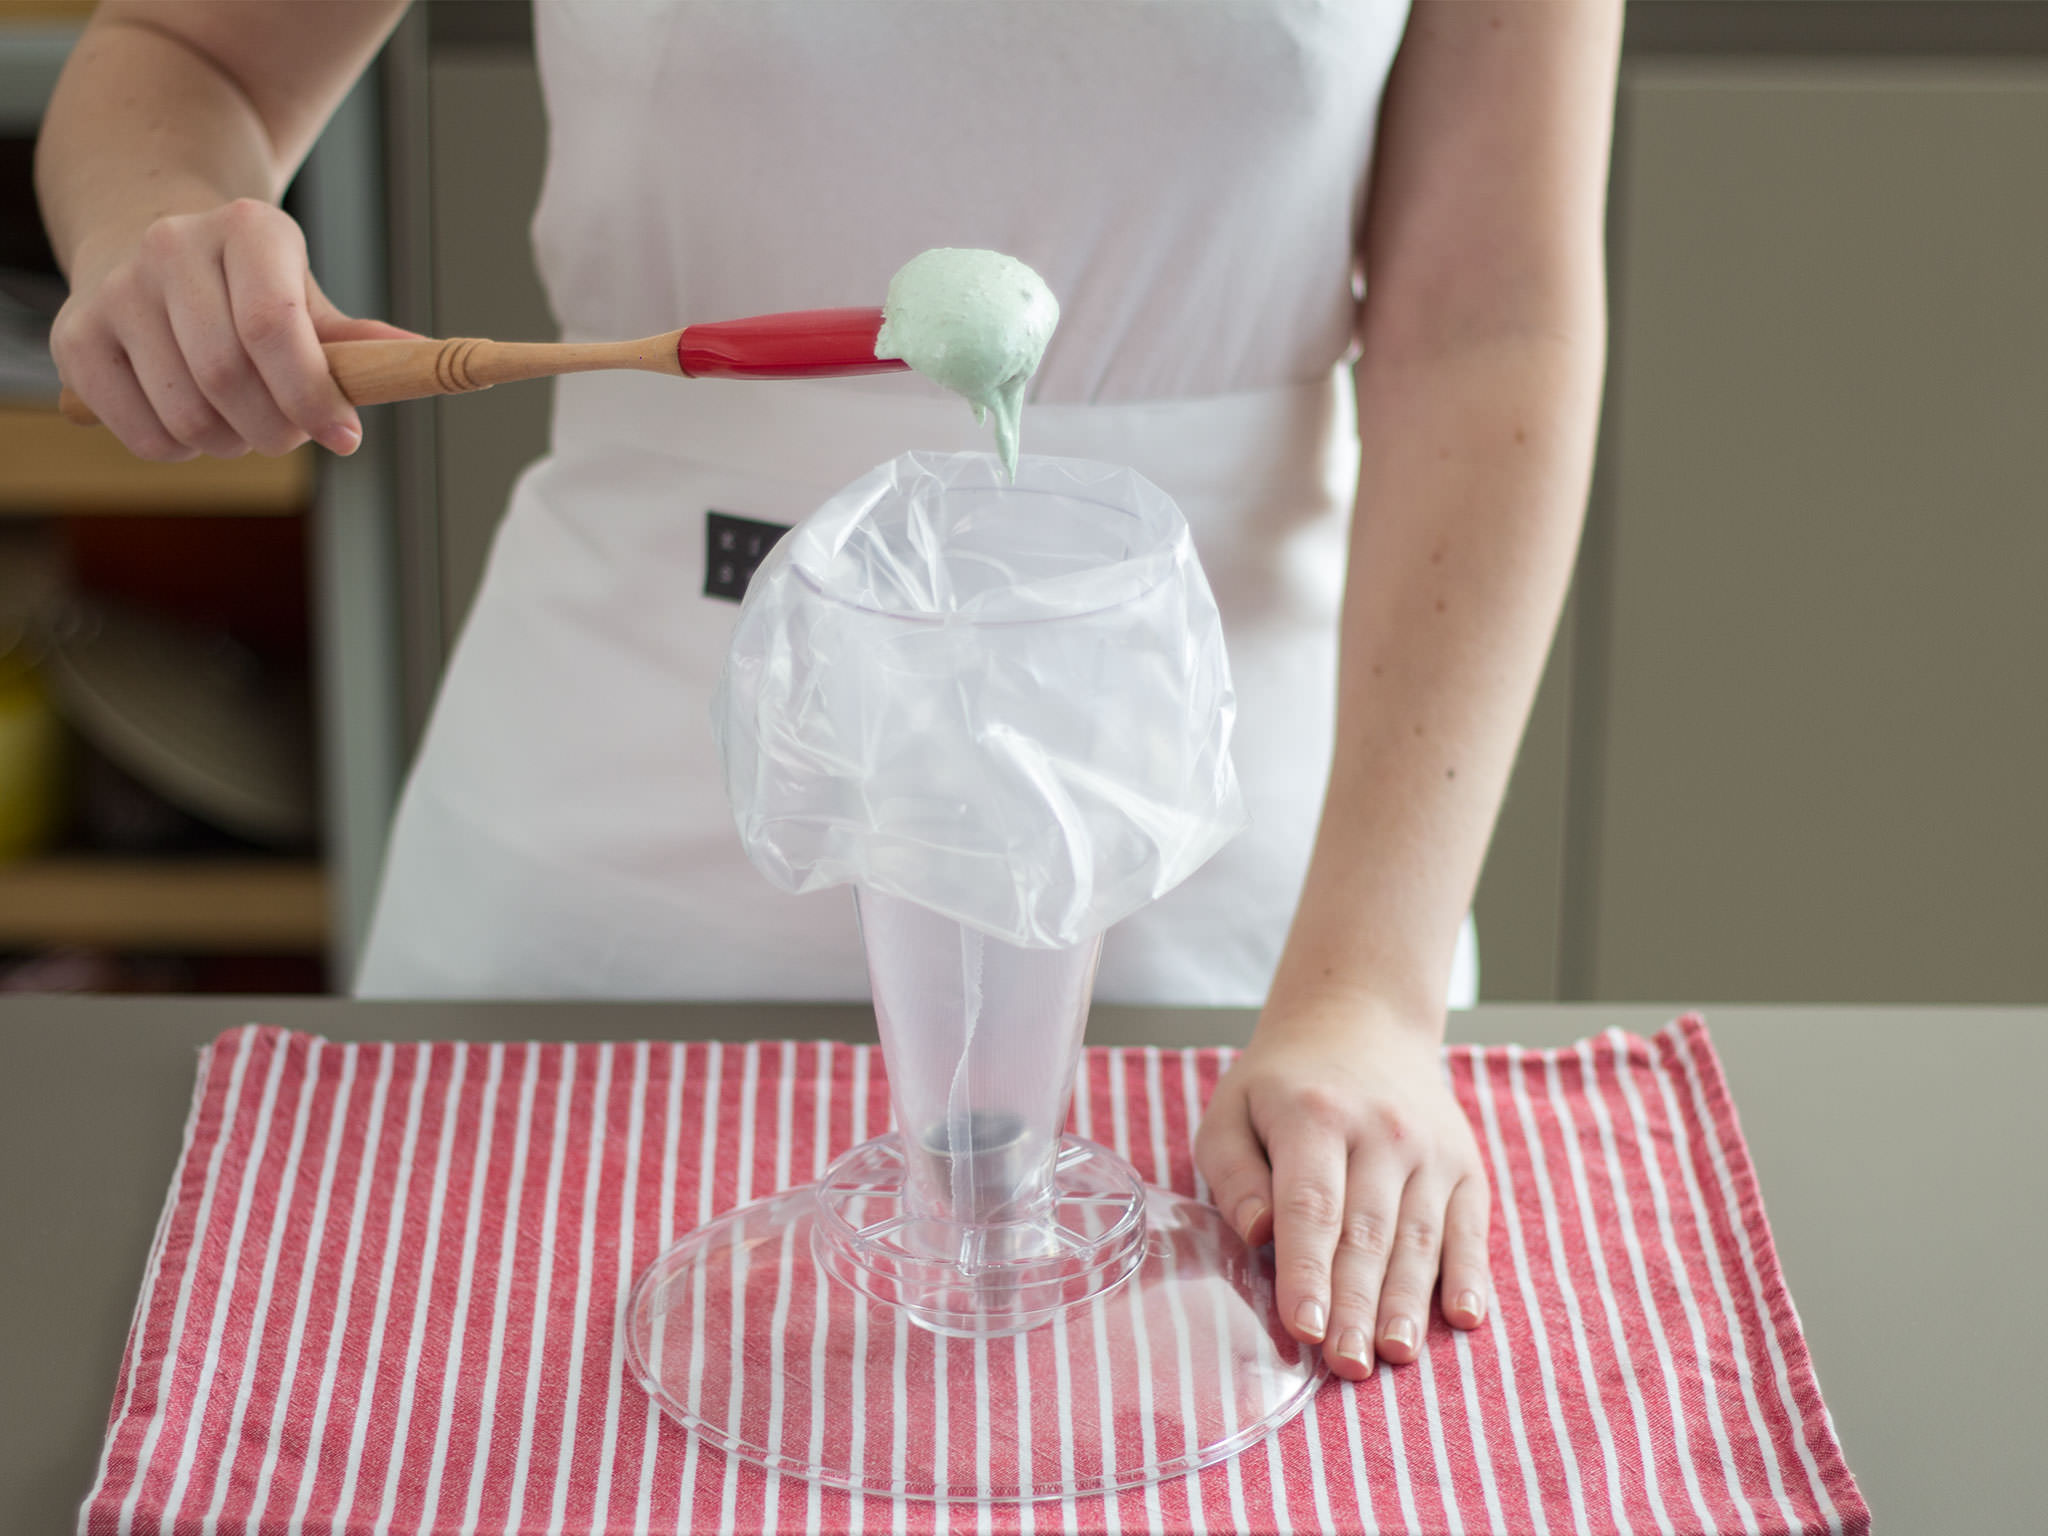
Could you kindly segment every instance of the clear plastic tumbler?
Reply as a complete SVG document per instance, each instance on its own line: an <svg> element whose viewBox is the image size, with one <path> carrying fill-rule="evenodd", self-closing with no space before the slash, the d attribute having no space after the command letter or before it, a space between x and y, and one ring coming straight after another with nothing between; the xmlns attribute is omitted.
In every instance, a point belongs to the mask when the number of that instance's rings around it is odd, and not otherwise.
<svg viewBox="0 0 2048 1536"><path fill-rule="evenodd" d="M857 1149L832 1167L821 1185L816 1257L830 1274L937 1333L983 1337L1022 1332L1125 1278L1141 1257L1143 1185L1103 1149L1063 1136L1102 938L1063 948L1026 948L995 939L899 898L861 889L859 913L899 1136L888 1144Z"/></svg>

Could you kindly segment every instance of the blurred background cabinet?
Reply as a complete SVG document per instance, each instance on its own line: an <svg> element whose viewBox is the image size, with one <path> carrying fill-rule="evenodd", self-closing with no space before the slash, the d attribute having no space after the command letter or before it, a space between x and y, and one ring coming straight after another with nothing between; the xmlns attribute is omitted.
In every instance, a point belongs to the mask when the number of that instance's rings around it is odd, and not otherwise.
<svg viewBox="0 0 2048 1536"><path fill-rule="evenodd" d="M0 988L50 990L316 990L331 976L330 865L314 758L312 536L318 490L312 454L166 465L134 460L106 432L82 431L56 417L44 332L63 291L32 203L31 160L42 109L89 5L0 4L0 555Z"/></svg>
<svg viewBox="0 0 2048 1536"><path fill-rule="evenodd" d="M2021 63L1660 63L1631 70L1616 183L1616 334L1605 482L1577 617L1560 982L1573 996L2014 1002L2048 998L2048 294L2048 66Z"/></svg>

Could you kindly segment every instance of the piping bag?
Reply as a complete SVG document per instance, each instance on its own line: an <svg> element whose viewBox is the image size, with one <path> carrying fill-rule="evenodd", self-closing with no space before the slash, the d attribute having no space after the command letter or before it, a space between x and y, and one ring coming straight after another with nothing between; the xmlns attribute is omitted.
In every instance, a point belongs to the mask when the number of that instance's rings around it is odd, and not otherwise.
<svg viewBox="0 0 2048 1536"><path fill-rule="evenodd" d="M1219 615L1183 515L1164 491L1126 467L1026 454L1011 481L994 455L907 453L850 483L783 538L751 580L711 709L735 825L751 863L773 884L792 894L855 885L879 1011L913 997L925 1019L917 1068L936 1119L941 1070L952 1210L986 1217L1002 1190L985 1188L981 1154L999 1155L1006 1102L1059 1068L1045 1058L1052 1018L1084 1013L1101 934L1186 879L1246 824L1230 750L1235 708Z"/></svg>

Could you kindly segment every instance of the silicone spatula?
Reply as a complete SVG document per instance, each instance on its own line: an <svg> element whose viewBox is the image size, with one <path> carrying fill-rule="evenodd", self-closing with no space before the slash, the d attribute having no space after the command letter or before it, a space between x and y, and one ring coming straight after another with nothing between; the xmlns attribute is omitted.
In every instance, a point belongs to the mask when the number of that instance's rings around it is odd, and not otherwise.
<svg viewBox="0 0 2048 1536"><path fill-rule="evenodd" d="M906 363L873 355L883 312L879 307L810 310L699 324L638 340L595 343L511 343L475 338L337 341L323 345L330 371L351 403L364 405L474 391L498 384L578 372L625 369L692 378L817 379L904 370ZM60 399L60 411L73 422L89 426L98 420L89 407L67 388Z"/></svg>

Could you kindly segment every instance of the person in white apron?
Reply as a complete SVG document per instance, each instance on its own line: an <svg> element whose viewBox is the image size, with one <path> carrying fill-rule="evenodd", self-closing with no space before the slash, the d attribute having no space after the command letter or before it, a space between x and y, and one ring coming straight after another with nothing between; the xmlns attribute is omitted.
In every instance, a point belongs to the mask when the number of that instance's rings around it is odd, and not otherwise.
<svg viewBox="0 0 2048 1536"><path fill-rule="evenodd" d="M1446 1318L1469 1328L1485 1315L1486 1184L1471 1136L1435 1065L1445 1005L1474 1000L1477 963L1465 908L1566 579L1587 477L1599 371L1599 221L1619 0L1553 7L1390 1L1092 4L615 0L535 9L550 145L534 244L565 339L612 339L775 310L875 303L907 257L941 244L1003 250L1042 273L1064 311L1024 412L1024 451L1130 464L1185 511L1222 613L1239 706L1235 756L1253 827L1180 888L1111 932L1097 988L1105 1001L1264 1007L1258 1031L1204 1121L1199 1155L1219 1202L1251 1239L1278 1242L1282 1315L1348 1376L1415 1355L1440 1266ZM794 385L591 374L558 380L551 452L520 479L406 789L356 990L363 996L851 999L868 991L849 893L786 897L747 865L726 808L707 715L748 559L846 482L903 450L987 447L964 404L912 376ZM275 210L264 208L398 8L295 8L293 28L249 27L250 4L190 5L175 16L104 5L57 95L43 152L46 213L76 286L56 341L65 376L136 451L163 457L319 440L347 452L361 430L318 364L317 340L379 332L326 306ZM162 103L188 128L152 138L103 103Z"/></svg>

